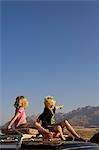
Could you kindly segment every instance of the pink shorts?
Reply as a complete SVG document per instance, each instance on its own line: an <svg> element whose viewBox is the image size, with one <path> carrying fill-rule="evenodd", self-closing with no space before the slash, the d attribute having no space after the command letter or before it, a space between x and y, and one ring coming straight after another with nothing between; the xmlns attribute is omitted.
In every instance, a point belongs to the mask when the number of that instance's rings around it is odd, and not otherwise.
<svg viewBox="0 0 99 150"><path fill-rule="evenodd" d="M53 138L55 138L57 136L58 132L53 132Z"/></svg>

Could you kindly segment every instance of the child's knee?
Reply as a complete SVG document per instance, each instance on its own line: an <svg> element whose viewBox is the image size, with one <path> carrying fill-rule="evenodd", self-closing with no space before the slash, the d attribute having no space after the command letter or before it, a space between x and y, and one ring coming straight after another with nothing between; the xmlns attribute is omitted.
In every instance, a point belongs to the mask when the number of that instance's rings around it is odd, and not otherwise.
<svg viewBox="0 0 99 150"><path fill-rule="evenodd" d="M36 127L40 126L40 123L39 123L35 121L34 123L33 121L33 126Z"/></svg>
<svg viewBox="0 0 99 150"><path fill-rule="evenodd" d="M57 127L58 132L59 131L63 130L62 129L62 128L59 124Z"/></svg>
<svg viewBox="0 0 99 150"><path fill-rule="evenodd" d="M68 121L66 120L63 122L66 124L68 124Z"/></svg>

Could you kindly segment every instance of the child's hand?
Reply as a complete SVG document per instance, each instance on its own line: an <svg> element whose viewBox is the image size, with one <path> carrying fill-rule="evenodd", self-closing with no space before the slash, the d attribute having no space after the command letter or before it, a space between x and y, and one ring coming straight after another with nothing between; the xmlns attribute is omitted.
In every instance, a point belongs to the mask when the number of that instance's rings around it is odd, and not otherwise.
<svg viewBox="0 0 99 150"><path fill-rule="evenodd" d="M55 107L57 108L55 109L62 109L63 107L63 105L59 105Z"/></svg>
<svg viewBox="0 0 99 150"><path fill-rule="evenodd" d="M61 104L60 109L63 109L63 105L62 106Z"/></svg>

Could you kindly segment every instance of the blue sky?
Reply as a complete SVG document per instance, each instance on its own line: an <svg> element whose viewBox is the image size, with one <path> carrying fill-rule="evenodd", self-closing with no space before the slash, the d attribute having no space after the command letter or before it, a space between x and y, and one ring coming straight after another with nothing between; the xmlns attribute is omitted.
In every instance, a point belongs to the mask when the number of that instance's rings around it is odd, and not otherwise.
<svg viewBox="0 0 99 150"><path fill-rule="evenodd" d="M99 1L28 1L24 0L20 1L14 1L3 1L1 6L2 10L1 17L1 21L2 25L1 30L2 31L1 38L2 39L1 60L2 68L1 66L2 84L1 96L0 123L2 124L8 121L12 117L14 113L14 109L13 105L15 98L19 95L23 95L27 97L30 103L30 104L26 111L27 115L31 115L35 113L41 113L43 110L43 98L47 95L51 95L55 97L57 101L57 104L61 104L65 106L62 112L68 112L79 107L83 107L87 105L95 106L99 105L99 77L98 79L99 71L99 5Z"/></svg>

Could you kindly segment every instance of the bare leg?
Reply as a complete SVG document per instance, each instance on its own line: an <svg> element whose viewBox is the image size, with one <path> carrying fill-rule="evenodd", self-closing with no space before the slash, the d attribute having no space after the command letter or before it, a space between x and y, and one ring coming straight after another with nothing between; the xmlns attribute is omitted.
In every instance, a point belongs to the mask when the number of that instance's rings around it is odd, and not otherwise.
<svg viewBox="0 0 99 150"><path fill-rule="evenodd" d="M61 123L62 127L66 127L67 129L74 137L79 139L80 137L73 128L66 119L65 121Z"/></svg>
<svg viewBox="0 0 99 150"><path fill-rule="evenodd" d="M51 132L47 129L43 128L40 123L36 122L33 124L36 129L43 135L43 139L52 139L53 135L52 132Z"/></svg>
<svg viewBox="0 0 99 150"><path fill-rule="evenodd" d="M59 132L62 139L62 140L66 140L63 134L62 128L59 124L56 128L55 126L55 130L57 130Z"/></svg>
<svg viewBox="0 0 99 150"><path fill-rule="evenodd" d="M46 129L41 126L40 123L36 122L33 124L36 129L38 129L39 132L46 134L50 133L49 130Z"/></svg>

